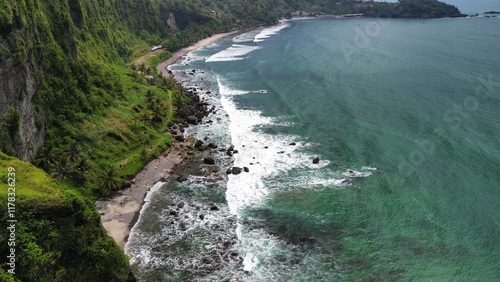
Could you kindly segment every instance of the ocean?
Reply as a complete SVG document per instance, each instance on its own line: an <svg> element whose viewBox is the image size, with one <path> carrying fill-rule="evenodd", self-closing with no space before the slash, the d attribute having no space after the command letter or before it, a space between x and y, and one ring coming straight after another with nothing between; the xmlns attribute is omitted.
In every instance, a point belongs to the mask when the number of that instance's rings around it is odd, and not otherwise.
<svg viewBox="0 0 500 282"><path fill-rule="evenodd" d="M206 117L203 123L189 129L186 135L218 144L219 149L197 153L181 169L190 177L180 184L174 176L162 187L157 186L150 195L126 247L138 281L500 281L500 48L500 18L472 18L423 20L372 19L321 19L290 21L228 37L190 54L171 69L187 88L196 88L202 97L217 109L217 113ZM203 153L214 155L216 167L202 164ZM233 166L249 168L247 173L225 174ZM239 152L228 157L227 150L231 145Z"/></svg>

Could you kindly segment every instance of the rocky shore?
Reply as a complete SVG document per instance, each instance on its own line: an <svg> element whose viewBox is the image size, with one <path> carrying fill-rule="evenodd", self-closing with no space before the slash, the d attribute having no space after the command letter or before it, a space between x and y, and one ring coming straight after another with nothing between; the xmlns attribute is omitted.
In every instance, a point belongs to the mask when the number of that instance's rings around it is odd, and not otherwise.
<svg viewBox="0 0 500 282"><path fill-rule="evenodd" d="M205 144L206 140L197 140L184 136L185 128L200 123L205 116L217 109L209 108L209 104L201 100L197 88L193 87L188 89L184 88L185 94L190 100L189 105L183 113L179 113L180 120L169 127L169 132L172 137L172 146L160 156L146 165L133 179L130 187L119 191L110 197L101 199L95 203L101 216L102 224L109 234L120 246L124 246L128 238L131 229L137 221L146 196L149 190L158 182L164 183L182 161L194 162L194 148L198 151L207 151L203 161L211 164L215 162L214 158L208 153L212 149L217 149L218 145L211 143ZM174 53L172 57L157 67L164 77L173 78L168 66L175 63L185 55L190 52L206 46L219 39L240 31L232 31L211 36ZM186 180L186 175L181 172L177 172L179 181Z"/></svg>

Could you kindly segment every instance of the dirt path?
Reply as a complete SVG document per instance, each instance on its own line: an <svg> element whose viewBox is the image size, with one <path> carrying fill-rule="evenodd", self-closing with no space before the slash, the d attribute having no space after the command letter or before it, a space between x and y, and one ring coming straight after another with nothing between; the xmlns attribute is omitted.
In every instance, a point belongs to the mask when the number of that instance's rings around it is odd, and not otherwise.
<svg viewBox="0 0 500 282"><path fill-rule="evenodd" d="M147 60L148 59L152 57L160 54L166 51L162 49L158 49L158 50L153 51L135 60L133 63L135 66L139 66L142 64L146 64Z"/></svg>

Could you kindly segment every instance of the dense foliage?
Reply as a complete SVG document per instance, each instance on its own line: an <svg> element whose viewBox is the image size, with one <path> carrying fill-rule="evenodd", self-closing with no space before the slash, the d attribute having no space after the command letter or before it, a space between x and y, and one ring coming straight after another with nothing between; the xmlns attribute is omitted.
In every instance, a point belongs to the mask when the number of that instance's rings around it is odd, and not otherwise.
<svg viewBox="0 0 500 282"><path fill-rule="evenodd" d="M14 168L16 194L15 203L16 207L15 218L17 222L15 226L15 246L9 246L6 241L9 236L6 232L0 233L0 252L3 258L7 256L9 247L16 247L16 273L15 278L21 281L124 281L128 272L128 263L126 258L113 240L109 238L100 224L100 216L95 210L93 202L80 196L77 192L60 184L42 171L29 164L7 156L0 152L0 170L2 174L0 178L0 207L2 211L7 211L8 167ZM6 274L4 269L0 269L0 281L8 281L10 274ZM0 220L5 223L9 219L6 212L2 212Z"/></svg>
<svg viewBox="0 0 500 282"><path fill-rule="evenodd" d="M358 11L364 13L368 16L379 17L406 18L431 18L454 17L464 16L456 7L436 0L399 0L399 3L376 3L373 7L365 6L359 8Z"/></svg>

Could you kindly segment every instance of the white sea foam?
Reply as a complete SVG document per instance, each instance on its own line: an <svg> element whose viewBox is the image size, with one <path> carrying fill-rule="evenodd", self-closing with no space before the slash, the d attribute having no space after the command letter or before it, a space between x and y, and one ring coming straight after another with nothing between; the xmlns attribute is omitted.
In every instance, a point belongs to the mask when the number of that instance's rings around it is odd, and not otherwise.
<svg viewBox="0 0 500 282"><path fill-rule="evenodd" d="M166 182L159 181L149 190L144 198L144 203L139 213L139 217L137 223L141 221L143 214L148 208L152 198ZM136 228L138 228L138 224L135 224L131 229L127 242L124 247L125 252L129 254L129 242L133 241L134 237L138 235ZM141 249L139 255L144 263L149 263L152 258L148 249ZM131 263L133 263L135 258L133 256L131 259Z"/></svg>
<svg viewBox="0 0 500 282"><path fill-rule="evenodd" d="M350 169L348 169L342 174L346 177L354 178L367 177L373 174L372 173L371 171L358 171Z"/></svg>
<svg viewBox="0 0 500 282"><path fill-rule="evenodd" d="M261 30L252 30L252 31L241 34L233 38L233 42L238 43L249 42L253 42L255 37L260 31Z"/></svg>
<svg viewBox="0 0 500 282"><path fill-rule="evenodd" d="M215 62L230 61L234 61L241 60L245 58L244 56L260 48L257 46L252 46L237 44L233 44L232 46L228 48L213 55L206 60L206 62Z"/></svg>
<svg viewBox="0 0 500 282"><path fill-rule="evenodd" d="M255 42L261 42L268 38L269 38L273 35L277 34L280 31L290 26L289 23L283 22L279 24L268 28L263 29L259 34L255 36L254 41Z"/></svg>
<svg viewBox="0 0 500 282"><path fill-rule="evenodd" d="M295 136L279 134L267 134L262 132L261 128L277 124L277 120L262 116L260 111L238 109L234 101L235 97L239 95L254 94L260 91L244 91L232 89L219 80L218 83L221 96L221 104L229 116L229 127L232 143L239 153L234 155L234 166L249 168L249 173L242 173L238 175L229 175L226 193L226 198L230 212L238 216L247 208L257 208L264 205L271 192L269 185L269 179L278 178L294 169L312 171L322 170L331 163L327 160L323 160L318 164L313 164L312 159L316 157L297 150L313 144L302 144L296 140ZM242 228L239 224L236 233L239 239L241 251L246 254L243 261L244 270L253 272L258 276L261 263L270 259L277 253L289 252L287 246L274 236L267 234L264 230L258 229L242 232ZM341 179L332 179L322 184L340 187L349 185ZM300 144L291 147L292 141ZM286 126L286 122L280 122L280 126Z"/></svg>

